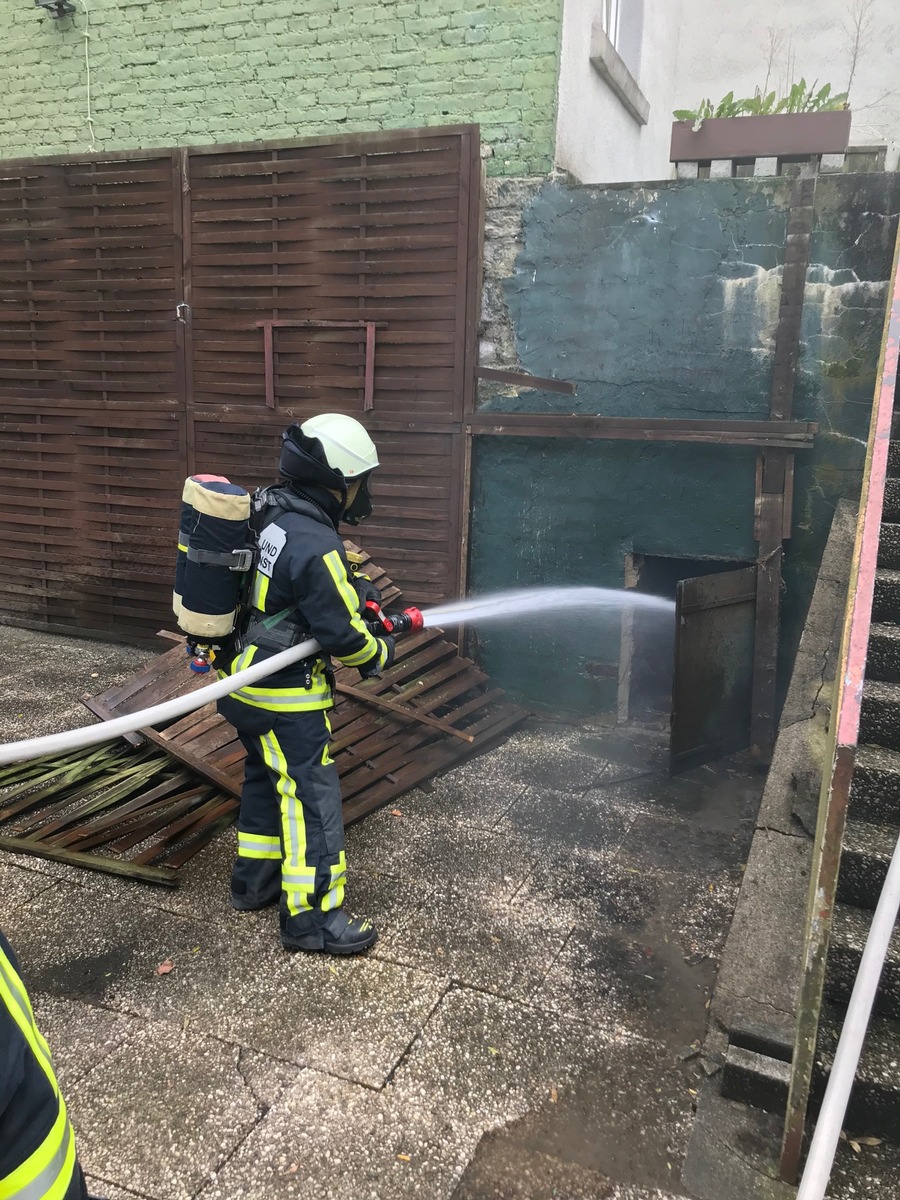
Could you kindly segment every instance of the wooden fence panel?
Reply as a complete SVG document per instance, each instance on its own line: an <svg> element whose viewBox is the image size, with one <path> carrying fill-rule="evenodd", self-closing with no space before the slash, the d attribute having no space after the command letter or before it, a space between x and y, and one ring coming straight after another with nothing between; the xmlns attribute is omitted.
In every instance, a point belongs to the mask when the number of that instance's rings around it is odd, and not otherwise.
<svg viewBox="0 0 900 1200"><path fill-rule="evenodd" d="M459 542L465 502L463 416L471 402L479 208L472 198L481 181L476 128L363 135L301 144L202 148L0 164L0 565L7 583L0 594L0 619L145 641L168 616L181 480L194 470L216 471L250 487L273 480L281 428L320 411L340 411L362 418L376 440L383 464L374 481L376 514L362 533L366 546L421 604L459 593ZM288 322L272 331L268 356L264 322ZM28 566L23 562L21 530L29 535Z"/></svg>

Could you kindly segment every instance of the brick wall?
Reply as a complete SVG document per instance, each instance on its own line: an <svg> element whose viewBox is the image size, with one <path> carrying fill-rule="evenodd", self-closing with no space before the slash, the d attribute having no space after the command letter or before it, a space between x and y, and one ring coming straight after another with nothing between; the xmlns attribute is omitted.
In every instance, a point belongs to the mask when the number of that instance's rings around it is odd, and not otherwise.
<svg viewBox="0 0 900 1200"><path fill-rule="evenodd" d="M562 0L253 0L76 0L77 16L57 21L23 0L5 6L0 82L0 158L81 152L92 146L88 117L88 78L96 150L315 136L376 129L477 121L491 152L487 171L496 175L543 174L552 167Z"/></svg>

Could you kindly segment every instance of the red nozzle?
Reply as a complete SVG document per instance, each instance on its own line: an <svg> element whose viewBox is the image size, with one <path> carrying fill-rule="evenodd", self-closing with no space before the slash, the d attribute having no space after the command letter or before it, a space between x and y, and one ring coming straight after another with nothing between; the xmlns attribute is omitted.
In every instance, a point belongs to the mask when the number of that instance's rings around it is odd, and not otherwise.
<svg viewBox="0 0 900 1200"><path fill-rule="evenodd" d="M404 610L404 615L409 618L409 631L414 632L421 631L424 627L424 617L420 610L414 607L410 607Z"/></svg>
<svg viewBox="0 0 900 1200"><path fill-rule="evenodd" d="M424 617L417 608L411 607L400 613L386 618L386 625L389 631L394 637L418 631L424 628Z"/></svg>

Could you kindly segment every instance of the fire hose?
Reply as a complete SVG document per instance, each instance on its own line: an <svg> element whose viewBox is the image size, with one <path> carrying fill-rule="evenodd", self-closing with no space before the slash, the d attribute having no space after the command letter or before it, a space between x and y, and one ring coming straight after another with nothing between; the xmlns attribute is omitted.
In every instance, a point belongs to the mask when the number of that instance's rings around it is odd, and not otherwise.
<svg viewBox="0 0 900 1200"><path fill-rule="evenodd" d="M313 656L321 651L319 643L310 638L263 661L194 691L148 708L90 726L0 745L0 765L81 749L178 718L224 697L241 688L258 682L294 663ZM367 606L367 625L376 636L380 633L396 637L425 628L426 619L418 609L410 608L399 614L388 616L370 602Z"/></svg>

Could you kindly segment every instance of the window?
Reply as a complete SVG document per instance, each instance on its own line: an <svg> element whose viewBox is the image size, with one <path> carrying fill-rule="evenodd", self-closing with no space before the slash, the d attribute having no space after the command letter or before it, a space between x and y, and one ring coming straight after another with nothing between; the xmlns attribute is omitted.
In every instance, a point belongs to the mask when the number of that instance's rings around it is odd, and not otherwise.
<svg viewBox="0 0 900 1200"><path fill-rule="evenodd" d="M618 49L620 12L620 0L601 0L600 24L614 48Z"/></svg>

